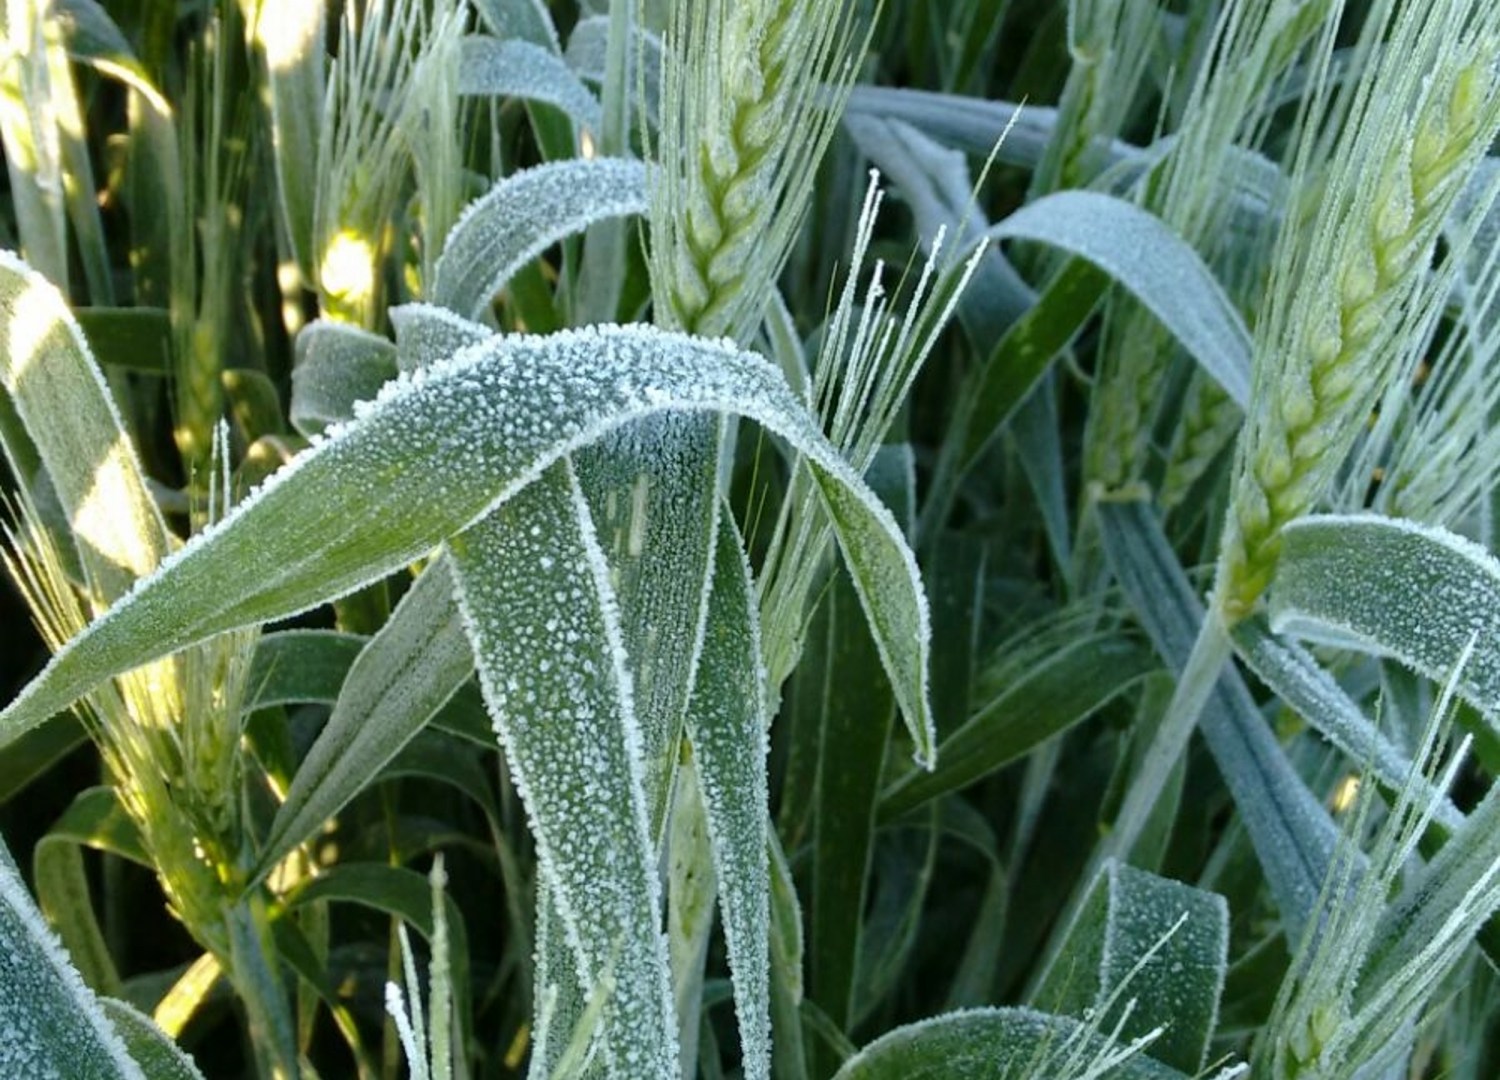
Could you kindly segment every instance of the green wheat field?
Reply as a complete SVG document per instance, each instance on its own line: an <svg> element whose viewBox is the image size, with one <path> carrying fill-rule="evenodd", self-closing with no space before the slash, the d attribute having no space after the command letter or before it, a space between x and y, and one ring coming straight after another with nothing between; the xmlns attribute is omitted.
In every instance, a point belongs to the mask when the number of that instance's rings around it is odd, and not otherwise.
<svg viewBox="0 0 1500 1080"><path fill-rule="evenodd" d="M1496 0L0 0L0 1080L1496 1080L1500 1059L1500 8Z"/></svg>

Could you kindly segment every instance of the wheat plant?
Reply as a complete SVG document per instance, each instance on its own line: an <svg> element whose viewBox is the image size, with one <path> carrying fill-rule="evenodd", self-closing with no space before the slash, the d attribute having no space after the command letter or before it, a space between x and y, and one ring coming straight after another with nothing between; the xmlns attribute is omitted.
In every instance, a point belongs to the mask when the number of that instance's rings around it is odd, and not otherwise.
<svg viewBox="0 0 1500 1080"><path fill-rule="evenodd" d="M203 0L9 0L0 6L0 447L5 576L0 733L0 1073L14 1077L637 1078L1140 1080L1493 1077L1499 1070L1500 563L1497 559L1500 9L1485 0Z"/></svg>

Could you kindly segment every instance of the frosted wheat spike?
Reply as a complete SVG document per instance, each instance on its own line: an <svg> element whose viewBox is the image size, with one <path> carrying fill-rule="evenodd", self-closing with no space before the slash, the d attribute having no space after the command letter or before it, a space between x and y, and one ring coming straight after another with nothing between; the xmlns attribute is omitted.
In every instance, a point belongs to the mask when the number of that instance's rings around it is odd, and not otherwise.
<svg viewBox="0 0 1500 1080"><path fill-rule="evenodd" d="M1451 269L1429 272L1434 241L1474 165L1495 132L1500 111L1494 68L1500 15L1491 9L1476 17L1471 5L1454 1L1404 10L1370 77L1358 89L1348 131L1334 149L1310 238L1305 241L1292 229L1283 238L1268 312L1257 340L1256 381L1250 420L1242 440L1216 590L1218 607L1230 624L1247 615L1269 583L1279 552L1281 527L1309 511L1327 491L1384 386L1417 359L1411 344L1423 340L1423 326L1437 313ZM1372 177L1368 162L1383 162Z"/></svg>

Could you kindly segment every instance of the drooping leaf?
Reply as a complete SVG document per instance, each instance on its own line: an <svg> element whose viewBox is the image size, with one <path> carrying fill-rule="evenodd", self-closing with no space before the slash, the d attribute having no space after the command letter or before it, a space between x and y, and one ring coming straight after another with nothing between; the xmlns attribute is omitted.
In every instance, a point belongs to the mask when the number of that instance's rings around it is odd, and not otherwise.
<svg viewBox="0 0 1500 1080"><path fill-rule="evenodd" d="M1123 1018L1120 1037L1130 1040L1162 1027L1165 1031L1151 1044L1151 1057L1192 1075L1202 1068L1215 1028L1226 971L1229 929L1227 905L1223 897L1110 860L1103 866L1048 978L1035 994L1032 1001L1046 1011L1086 1019L1103 1016L1102 1026L1110 1030ZM1121 1017L1129 1002L1129 1017Z"/></svg>
<svg viewBox="0 0 1500 1080"><path fill-rule="evenodd" d="M460 599L484 690L512 775L526 805L543 875L549 880L582 986L612 973L616 989L605 1009L604 1050L615 1076L663 1076L675 1072L678 1052L664 943L657 926L661 902L654 846L648 834L640 739L617 602L588 508L567 461L552 466L540 479L450 542Z"/></svg>
<svg viewBox="0 0 1500 1080"><path fill-rule="evenodd" d="M1315 905L1338 845L1338 830L1319 800L1310 792L1275 739L1237 672L1224 670L1197 724L1239 811L1290 937L1300 934ZM1142 502L1099 502L1097 506L1106 553L1122 587L1158 654L1171 669L1182 670L1206 613L1171 549L1151 508Z"/></svg>
<svg viewBox="0 0 1500 1080"><path fill-rule="evenodd" d="M768 842L767 720L756 596L742 544L729 515L721 517L703 646L686 721L706 817L731 968L741 1044L742 1067L747 1077L770 1077L769 943L770 937Z"/></svg>
<svg viewBox="0 0 1500 1080"><path fill-rule="evenodd" d="M840 1069L833 1080L949 1080L954 1077L1046 1077L1065 1080L1085 1074L1083 1066L1113 1052L1123 1059L1111 1070L1086 1075L1108 1075L1114 1080L1186 1080L1186 1075L1159 1063L1140 1052L1128 1054L1081 1030L1079 1022L1026 1009L967 1009L896 1028L863 1048ZM1074 1068L1055 1061L1064 1056Z"/></svg>
<svg viewBox="0 0 1500 1080"><path fill-rule="evenodd" d="M562 333L543 338L504 337L471 346L453 359L394 382L353 422L304 454L241 503L224 521L195 537L153 576L56 655L46 671L0 714L0 741L13 738L67 705L102 679L230 628L283 618L349 592L414 560L512 497L560 457L635 419L670 411L724 411L748 416L790 442L806 457L832 521L921 760L930 759L933 739L927 700L928 613L915 562L896 523L832 447L771 365L730 346L634 326ZM263 576L231 573L228 568L254 565L270 568Z"/></svg>
<svg viewBox="0 0 1500 1080"><path fill-rule="evenodd" d="M487 194L469 205L448 235L435 269L431 295L433 302L469 318L477 317L501 288L523 266L558 241L607 218L644 213L649 205L645 165L637 161L598 158L570 160L540 165L504 178Z"/></svg>
<svg viewBox="0 0 1500 1080"><path fill-rule="evenodd" d="M498 37L519 39L550 48L554 52L560 51L558 34L544 0L474 0L474 8L490 31Z"/></svg>
<svg viewBox="0 0 1500 1080"><path fill-rule="evenodd" d="M300 766L273 823L260 857L262 870L270 868L357 795L459 689L473 672L473 657L454 598L454 581L450 560L441 556L419 576L381 630L369 641L350 668L328 721Z"/></svg>
<svg viewBox="0 0 1500 1080"><path fill-rule="evenodd" d="M554 51L539 45L520 40L501 41L487 36L470 36L463 40L458 83L460 95L515 97L545 103L559 108L580 128L589 130L597 137L602 125L602 110L598 100Z"/></svg>
<svg viewBox="0 0 1500 1080"><path fill-rule="evenodd" d="M1472 641L1473 650L1458 675L1457 690L1493 719L1500 715L1500 562L1481 547L1443 528L1371 515L1308 516L1286 527L1271 595L1270 626L1275 632L1393 658L1438 682L1449 678Z"/></svg>
<svg viewBox="0 0 1500 1080"><path fill-rule="evenodd" d="M1110 275L1156 316L1186 350L1242 409L1249 400L1251 340L1242 318L1213 275L1192 247L1153 215L1122 199L1092 191L1063 191L1030 202L988 231L993 238L1037 241L1085 259Z"/></svg>

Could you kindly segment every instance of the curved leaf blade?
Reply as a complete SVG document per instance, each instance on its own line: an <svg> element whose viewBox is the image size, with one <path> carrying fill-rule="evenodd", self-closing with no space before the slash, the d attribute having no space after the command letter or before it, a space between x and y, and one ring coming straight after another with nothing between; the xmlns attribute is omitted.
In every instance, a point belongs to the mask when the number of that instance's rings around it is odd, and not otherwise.
<svg viewBox="0 0 1500 1080"><path fill-rule="evenodd" d="M1094 191L1063 191L1031 202L988 230L992 238L1028 240L1048 244L1091 262L1132 293L1163 325L1243 410L1250 395L1251 341L1244 322L1214 276L1193 248L1155 216L1121 199Z"/></svg>
<svg viewBox="0 0 1500 1080"><path fill-rule="evenodd" d="M540 45L521 40L502 40L481 35L464 38L457 86L461 95L517 97L552 105L560 109L578 126L599 134L602 124L602 109L598 100L557 53Z"/></svg>
<svg viewBox="0 0 1500 1080"><path fill-rule="evenodd" d="M1445 529L1370 514L1311 516L1286 526L1270 599L1270 626L1275 632L1394 658L1423 675L1441 682L1451 677L1472 638L1474 650L1458 675L1456 689L1493 719L1500 717L1500 562L1483 548Z"/></svg>
<svg viewBox="0 0 1500 1080"><path fill-rule="evenodd" d="M541 338L495 337L425 371L397 379L351 423L294 460L214 527L200 534L55 656L46 670L0 713L0 742L7 741L66 706L101 680L227 629L283 618L347 593L410 563L520 492L554 462L635 419L667 412L730 412L749 417L795 446L813 470L922 762L931 760L934 741L927 689L930 618L916 562L896 521L827 440L775 368L761 358L724 344L632 325L567 332ZM260 577L238 572L247 565L268 568Z"/></svg>
<svg viewBox="0 0 1500 1080"><path fill-rule="evenodd" d="M516 272L554 243L608 218L644 213L649 205L646 169L640 161L600 158L568 160L536 166L500 180L491 191L468 206L448 235L434 271L432 301L468 318L476 318Z"/></svg>
<svg viewBox="0 0 1500 1080"><path fill-rule="evenodd" d="M290 420L298 431L309 436L321 433L329 426L352 419L357 402L372 400L383 385L397 374L394 346L384 338L348 324L318 319L302 328L296 337Z"/></svg>
<svg viewBox="0 0 1500 1080"><path fill-rule="evenodd" d="M1110 1050L1101 1038L1088 1035L1076 1021L1023 1008L962 1010L897 1028L871 1043L844 1064L833 1080L947 1080L952 1077L1073 1076L1080 1072L1047 1067L1050 1057L1075 1040L1084 1048L1080 1056L1085 1061ZM1117 1080L1186 1080L1186 1075L1136 1052L1107 1074Z"/></svg>
<svg viewBox="0 0 1500 1080"><path fill-rule="evenodd" d="M1226 974L1229 930L1227 903L1220 896L1110 860L1101 870L1046 982L1039 989L1034 999L1043 1009L1084 1019L1103 1015L1102 1027L1112 1029L1121 1020L1120 1036L1134 1039L1160 1027L1166 1030L1150 1045L1152 1058L1194 1075L1202 1068L1215 1027ZM1129 1001L1128 1017L1121 1014Z"/></svg>

